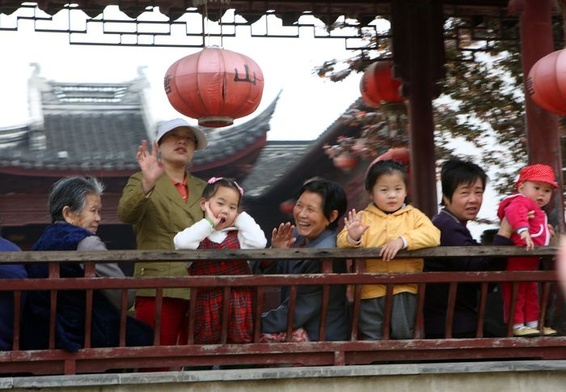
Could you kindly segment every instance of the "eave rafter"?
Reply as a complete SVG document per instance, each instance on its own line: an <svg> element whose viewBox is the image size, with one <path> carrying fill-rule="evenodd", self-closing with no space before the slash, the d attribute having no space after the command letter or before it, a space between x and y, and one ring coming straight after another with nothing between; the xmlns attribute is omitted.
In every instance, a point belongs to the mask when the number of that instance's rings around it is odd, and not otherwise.
<svg viewBox="0 0 566 392"><path fill-rule="evenodd" d="M314 38L343 39L347 50L367 49L365 37L372 36L383 38L389 37L387 32L380 31L376 18L391 20L391 5L413 1L409 0L392 0L338 1L333 0L317 1L285 1L199 0L196 7L193 0L82 0L72 3L62 0L45 0L35 3L10 0L0 0L0 31L14 31L31 28L38 32L61 33L69 35L69 44L119 46L199 47L223 43L210 40L235 37L241 33L241 28L247 27L251 37L279 38L296 38L311 33ZM511 11L506 0L418 0L419 4L442 8L441 13L446 17L453 17L475 19L508 17L516 20L519 11L516 3ZM305 16L312 16L321 22L315 21ZM286 28L284 34L278 26ZM210 24L206 20L219 23ZM276 17L279 21L273 24Z"/></svg>
<svg viewBox="0 0 566 392"><path fill-rule="evenodd" d="M295 21L302 15L306 13L312 14L326 23L331 25L339 15L358 20L361 24L368 23L378 15L388 15L391 4L391 0L339 1L332 0L318 1L265 1L239 0L221 1L215 0L199 1L206 4L197 6L190 0L80 0L70 3L66 0L41 0L36 3L32 3L13 0L0 0L0 13L11 14L25 4L37 4L39 9L50 15L55 15L60 10L70 6L80 9L90 17L94 17L100 15L108 5L116 5L131 18L137 18L149 9L156 7L172 21L177 19L187 11L196 10L202 13L206 13L212 20L218 19L228 8L235 9L237 13L246 19L248 23L253 23L266 13L270 13L290 22ZM499 13L508 8L508 0L453 0L443 2L443 7L448 15L490 15Z"/></svg>
<svg viewBox="0 0 566 392"><path fill-rule="evenodd" d="M188 11L197 10L208 15L212 20L216 20L228 9L236 9L238 14L245 17L248 23L253 23L266 13L272 13L279 17L289 20L293 18L296 19L305 12L312 13L323 20L327 19L331 24L335 18L341 15L356 19L364 19L387 12L390 2L381 0L356 1L352 2L344 1L244 1L232 0L228 2L209 1L204 5L195 6L191 0L167 0L161 1L145 0L100 0L94 1L80 0L73 3L63 0L54 0L50 1L38 1L38 8L50 15L53 15L70 4L74 7L79 8L92 18L103 12L104 8L110 5L116 5L131 18L136 18L153 7L159 7L160 11L169 17L172 22ZM0 0L0 12L10 14L16 11L23 4L32 4L11 0Z"/></svg>

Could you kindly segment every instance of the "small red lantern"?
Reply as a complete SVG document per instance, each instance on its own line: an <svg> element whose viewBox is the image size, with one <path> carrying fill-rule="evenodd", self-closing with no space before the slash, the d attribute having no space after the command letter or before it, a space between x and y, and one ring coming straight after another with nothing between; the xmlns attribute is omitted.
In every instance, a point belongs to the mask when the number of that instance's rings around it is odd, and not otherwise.
<svg viewBox="0 0 566 392"><path fill-rule="evenodd" d="M293 213L294 207L296 203L297 202L293 199L289 199L284 201L279 205L281 213L288 215L292 215Z"/></svg>
<svg viewBox="0 0 566 392"><path fill-rule="evenodd" d="M334 166L345 171L348 171L352 169L357 165L358 161L358 159L352 154L348 152L343 152L338 155L337 155L332 158L333 160Z"/></svg>
<svg viewBox="0 0 566 392"><path fill-rule="evenodd" d="M551 53L538 60L529 71L527 82L527 91L535 103L544 109L551 112L562 116L566 116L566 49L562 49Z"/></svg>
<svg viewBox="0 0 566 392"><path fill-rule="evenodd" d="M178 111L186 116L198 119L198 124L205 127L222 127L232 125L234 120L248 115L254 112L259 105L263 93L264 81L262 72L258 65L247 56L221 48L213 47L204 49L198 53L184 57L172 64L167 71L164 80L164 88L170 103Z"/></svg>
<svg viewBox="0 0 566 392"><path fill-rule="evenodd" d="M360 91L362 95L362 98L366 104L373 106L378 106L383 102L403 102L404 100L400 93L401 82L399 80L393 79L392 74L393 63L389 61L378 61L371 64L365 71L360 82Z"/></svg>
<svg viewBox="0 0 566 392"><path fill-rule="evenodd" d="M408 175L410 175L410 149L403 147L399 148L393 148L389 150L385 153L379 156L372 161L368 167L368 168L372 166L375 162L379 161L388 160L393 160L400 163L404 165L407 171Z"/></svg>

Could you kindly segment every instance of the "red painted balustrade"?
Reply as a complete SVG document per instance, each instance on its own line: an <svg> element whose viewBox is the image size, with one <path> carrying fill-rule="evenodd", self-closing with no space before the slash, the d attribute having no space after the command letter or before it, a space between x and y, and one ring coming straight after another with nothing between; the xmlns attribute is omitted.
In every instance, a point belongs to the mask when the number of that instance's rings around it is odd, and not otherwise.
<svg viewBox="0 0 566 392"><path fill-rule="evenodd" d="M371 274L363 271L363 259L378 255L378 249L277 249L218 251L189 251L27 252L1 253L0 263L49 262L50 277L46 279L0 280L0 291L13 291L15 295L16 314L20 308L21 293L30 290L50 290L52 304L56 303L57 293L63 290L86 290L86 336L83 348L74 354L54 348L54 326L55 306L51 307L50 350L21 351L19 333L13 337L14 350L0 352L0 374L21 375L92 373L110 371L143 371L148 368L165 367L180 369L201 366L238 366L263 367L290 364L333 366L379 363L511 359L566 359L566 336L523 338L512 337L512 327L504 327L503 336L484 336L483 327L492 318L502 318L500 314L489 314L490 286L505 281L516 282L535 281L540 283L541 314L540 323L550 323L563 334L561 318L564 306L562 295L556 284L557 276L553 268L557 248L543 247L529 253L517 247L441 247L409 252L399 252L402 257L428 257L537 255L546 260L540 270L529 272L440 272ZM203 287L223 287L226 293L236 286L252 286L258 289L257 314L272 307L276 301L277 287L288 286L291 294L290 311L294 311L297 289L300 285L323 285L322 319L326 320L329 285L348 284L352 310L352 333L349 341L325 341L324 321L320 330L321 341L304 343L259 343L261 317L256 317L254 341L246 344L228 344L226 322L221 330L222 344L200 345L193 343L194 316L188 327L189 341L187 345L165 346L159 344L159 323L154 332L154 345L147 347L125 347L125 305L121 315L120 347L91 348L89 336L92 305L92 291L99 289L122 289L122 304L126 304L126 288L157 288L157 312L159 312L163 288L188 287L198 290ZM424 293L428 283L450 283L446 329L451 330L454 303L458 285L465 282L475 282L481 285L477 323L478 331L476 338L452 339L450 335L442 339L423 339L422 328L416 328L414 339L391 340L388 325L391 318L393 284L415 283L419 286L417 325L423 326ZM179 277L109 278L94 277L94 264L106 262L133 263L137 261L165 260L180 262L210 259L246 259L251 262L278 259L317 259L323 264L322 271L331 271L332 258L345 259L351 267L349 273L337 274L328 272L306 275L190 276ZM357 334L360 284L387 284L386 311L382 341L363 341ZM85 278L58 278L58 269L61 262L85 263ZM18 331L21 320L18 313L15 318L15 330ZM190 311L193 316L196 308L191 305ZM227 320L226 307L222 320Z"/></svg>

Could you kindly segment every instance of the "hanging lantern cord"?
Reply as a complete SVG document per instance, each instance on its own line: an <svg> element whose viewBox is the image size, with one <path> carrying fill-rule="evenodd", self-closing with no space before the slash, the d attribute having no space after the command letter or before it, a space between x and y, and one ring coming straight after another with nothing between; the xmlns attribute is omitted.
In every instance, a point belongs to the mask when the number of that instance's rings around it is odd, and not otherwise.
<svg viewBox="0 0 566 392"><path fill-rule="evenodd" d="M205 34L206 39L208 42L209 45L211 40L210 37L210 30L209 25L210 19L209 21L208 14L207 1L204 1L204 9L205 25L204 27L206 31ZM205 43L205 47L210 46Z"/></svg>
<svg viewBox="0 0 566 392"><path fill-rule="evenodd" d="M220 8L219 26L220 28L220 45L222 49L224 47L223 42L223 24L221 18L222 20L223 10L222 5L223 3L221 1Z"/></svg>
<svg viewBox="0 0 566 392"><path fill-rule="evenodd" d="M209 2L213 2L216 1L220 3L220 16L219 20L220 34L220 46L224 48L223 41L223 25L221 19L223 12L223 4L229 4L231 0L193 0L193 6L197 7L204 4L204 15L206 19L206 37L210 43L210 30L208 27L209 20L208 15L208 10L207 6Z"/></svg>

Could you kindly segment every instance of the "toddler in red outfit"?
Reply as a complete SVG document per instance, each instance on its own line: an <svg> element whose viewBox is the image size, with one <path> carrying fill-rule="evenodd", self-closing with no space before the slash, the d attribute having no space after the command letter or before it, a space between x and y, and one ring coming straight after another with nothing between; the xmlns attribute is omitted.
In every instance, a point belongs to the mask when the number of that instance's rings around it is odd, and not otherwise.
<svg viewBox="0 0 566 392"><path fill-rule="evenodd" d="M505 217L514 229L511 239L516 246L525 246L529 250L537 246L548 246L552 234L549 228L547 216L542 209L550 202L554 189L558 187L552 167L541 164L535 164L522 168L516 186L518 193L505 197L501 202L498 209L498 216L502 221ZM527 337L540 335L538 321L540 312L539 305L538 286L536 282L521 282L518 287L517 298L514 306L513 321L514 336ZM507 262L506 271L524 271L537 270L540 262L539 257L510 257ZM508 320L511 308L512 283L502 283L502 292L504 303L505 320ZM553 328L544 327L541 334L548 336L558 334Z"/></svg>

